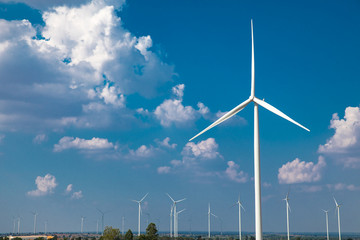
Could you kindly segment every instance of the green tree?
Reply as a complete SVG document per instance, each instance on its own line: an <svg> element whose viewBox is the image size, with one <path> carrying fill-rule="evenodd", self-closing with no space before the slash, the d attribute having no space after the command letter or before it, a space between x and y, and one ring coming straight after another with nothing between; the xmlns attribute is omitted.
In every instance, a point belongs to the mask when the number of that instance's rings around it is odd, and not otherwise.
<svg viewBox="0 0 360 240"><path fill-rule="evenodd" d="M158 238L158 233L157 233L158 231L155 224L154 223L150 223L146 229L146 240L157 240Z"/></svg>
<svg viewBox="0 0 360 240"><path fill-rule="evenodd" d="M38 237L38 238L33 239L35 240L44 240L44 238L42 237Z"/></svg>
<svg viewBox="0 0 360 240"><path fill-rule="evenodd" d="M141 234L138 239L139 240L147 240L147 237L143 234Z"/></svg>
<svg viewBox="0 0 360 240"><path fill-rule="evenodd" d="M125 240L133 240L134 236L133 238L133 234L131 230L130 229L126 232L125 236Z"/></svg>
<svg viewBox="0 0 360 240"><path fill-rule="evenodd" d="M106 226L102 236L101 235L100 240L119 240L120 238L120 230L116 228L111 228L113 227Z"/></svg>

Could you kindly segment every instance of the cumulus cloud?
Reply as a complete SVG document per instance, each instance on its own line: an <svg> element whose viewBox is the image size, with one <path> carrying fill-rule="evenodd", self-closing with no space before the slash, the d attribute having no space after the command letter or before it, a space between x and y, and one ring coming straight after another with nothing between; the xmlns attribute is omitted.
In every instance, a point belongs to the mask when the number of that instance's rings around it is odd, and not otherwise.
<svg viewBox="0 0 360 240"><path fill-rule="evenodd" d="M40 144L47 140L47 136L44 134L39 134L35 136L33 140L33 143L38 144Z"/></svg>
<svg viewBox="0 0 360 240"><path fill-rule="evenodd" d="M26 193L30 196L35 196L35 197L47 195L53 193L53 191L56 187L57 186L56 179L53 175L49 174L47 174L43 177L39 176L35 179L35 184L37 185L37 189L28 192Z"/></svg>
<svg viewBox="0 0 360 240"><path fill-rule="evenodd" d="M71 195L71 199L75 199L75 200L79 199L83 197L82 191L81 190L77 192L75 192Z"/></svg>
<svg viewBox="0 0 360 240"><path fill-rule="evenodd" d="M141 158L147 158L153 155L154 153L154 148L152 146L148 147L145 145L141 145L138 149L134 150L130 149L129 151L129 155L132 157Z"/></svg>
<svg viewBox="0 0 360 240"><path fill-rule="evenodd" d="M70 193L72 190L73 185L71 184L69 184L66 188L65 192L68 193Z"/></svg>
<svg viewBox="0 0 360 240"><path fill-rule="evenodd" d="M166 174L170 172L171 168L172 167L166 166L162 166L157 168L157 172L160 174Z"/></svg>
<svg viewBox="0 0 360 240"><path fill-rule="evenodd" d="M208 113L209 109L202 103L199 102L198 105L199 109L197 110L190 106L183 106L183 98L185 86L184 84L179 84L172 88L172 91L175 97L172 99L167 99L162 103L158 106L156 108L154 112L155 117L159 120L161 125L165 127L169 127L174 124L179 127L180 126L182 127L191 125L195 120L199 118L204 114Z"/></svg>
<svg viewBox="0 0 360 240"><path fill-rule="evenodd" d="M335 134L331 138L327 140L326 144L319 146L319 152L324 153L343 153L348 151L355 147L359 148L360 146L359 142L360 138L360 111L359 107L346 107L344 119L340 119L337 113L333 114L332 119L330 122L330 128L335 129Z"/></svg>
<svg viewBox="0 0 360 240"><path fill-rule="evenodd" d="M157 96L157 89L165 83L172 80L174 74L173 67L163 62L158 55L151 50L152 43L151 36L143 36L137 37L123 27L123 22L116 14L115 7L120 12L122 1L93 0L67 6L63 5L45 10L42 15L44 26L36 29L28 20L16 21L0 20L0 74L2 78L0 93L0 129L17 130L24 128L36 130L46 127L55 129L71 126L91 128L128 125L134 122L134 111L125 107L126 96L136 93L145 98ZM115 2L119 3L114 7Z"/></svg>
<svg viewBox="0 0 360 240"><path fill-rule="evenodd" d="M345 114L343 119L340 119L337 113L334 113L330 122L330 128L335 130L334 135L326 141L325 145L320 145L318 151L326 155L330 158L334 159L346 168L360 168L360 158L358 157L360 152L360 107L347 107L345 110Z"/></svg>
<svg viewBox="0 0 360 240"><path fill-rule="evenodd" d="M204 140L197 143L191 142L187 143L183 149L182 152L183 160L187 162L188 161L195 161L196 159L203 160L213 159L218 157L222 157L218 151L218 145L215 140L214 138L209 138L206 140Z"/></svg>
<svg viewBox="0 0 360 240"><path fill-rule="evenodd" d="M106 139L93 137L93 138L89 140L83 139L76 137L77 138L71 137L66 136L62 138L57 142L59 143L54 145L54 150L55 152L59 152L67 149L71 149L92 150L98 150L105 149L114 148L114 145Z"/></svg>
<svg viewBox="0 0 360 240"><path fill-rule="evenodd" d="M226 176L231 180L239 183L243 183L247 182L248 178L248 175L244 172L240 170L240 166L234 162L232 161L228 161L227 164L228 166L226 170L225 171Z"/></svg>
<svg viewBox="0 0 360 240"><path fill-rule="evenodd" d="M171 138L167 137L165 139L161 141L157 141L160 146L171 149L175 149L177 145L178 144L172 143L174 144L170 144L170 139Z"/></svg>
<svg viewBox="0 0 360 240"><path fill-rule="evenodd" d="M315 182L320 180L322 176L321 172L326 165L324 158L321 155L318 159L318 163L314 164L313 162L309 162L301 161L297 158L294 160L285 164L279 169L278 178L280 184L288 184L310 182Z"/></svg>

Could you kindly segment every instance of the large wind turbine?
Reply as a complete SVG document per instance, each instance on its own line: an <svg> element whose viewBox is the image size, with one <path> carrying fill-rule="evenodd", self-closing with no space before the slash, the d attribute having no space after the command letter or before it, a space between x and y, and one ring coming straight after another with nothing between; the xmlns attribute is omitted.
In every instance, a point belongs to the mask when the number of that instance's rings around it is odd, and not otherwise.
<svg viewBox="0 0 360 240"><path fill-rule="evenodd" d="M338 226L339 236L339 240L341 240L341 235L340 220L340 207L341 205L337 203L336 199L333 197L334 199L335 205L336 203L336 207L338 218Z"/></svg>
<svg viewBox="0 0 360 240"><path fill-rule="evenodd" d="M238 205L238 210L239 226L239 240L243 239L241 238L242 234L241 229L241 207L245 212L245 210L240 201L240 195L238 199L238 201L232 206Z"/></svg>
<svg viewBox="0 0 360 240"><path fill-rule="evenodd" d="M289 229L289 209L291 212L290 206L288 200L289 202L289 191L286 196L283 200L286 201L286 206L287 222L287 236L288 240L290 240Z"/></svg>
<svg viewBox="0 0 360 240"><path fill-rule="evenodd" d="M137 203L138 203L138 236L140 236L140 226L141 210L141 202L145 199L148 194L148 193L139 201L135 200L131 200L133 201Z"/></svg>
<svg viewBox="0 0 360 240"><path fill-rule="evenodd" d="M195 136L188 141L190 141L212 128L230 118L237 113L246 107L250 102L254 102L254 174L255 196L255 212L256 240L262 240L262 225L261 202L261 190L260 167L260 154L259 131L259 124L258 105L263 107L277 115L295 124L308 131L311 131L289 117L274 107L264 101L259 99L255 97L255 74L254 51L253 28L253 22L251 19L252 52L251 71L251 93L249 98L225 114L216 121Z"/></svg>
<svg viewBox="0 0 360 240"><path fill-rule="evenodd" d="M33 232L35 235L36 231L36 222L38 213L36 211L31 213L34 215L34 228Z"/></svg>
<svg viewBox="0 0 360 240"><path fill-rule="evenodd" d="M325 212L326 218L326 222L327 236L327 240L329 240L329 236L328 221L328 210L323 210L321 211Z"/></svg>
<svg viewBox="0 0 360 240"><path fill-rule="evenodd" d="M168 193L166 193L173 203L173 208L174 222L173 220L174 228L174 237L178 237L177 221L177 217L176 204L182 201L186 200L186 198L179 200L175 201Z"/></svg>
<svg viewBox="0 0 360 240"><path fill-rule="evenodd" d="M217 218L217 216L215 214L211 213L210 204L209 202L208 207L208 238L210 238L210 233L211 233L210 229L211 225L211 215Z"/></svg>

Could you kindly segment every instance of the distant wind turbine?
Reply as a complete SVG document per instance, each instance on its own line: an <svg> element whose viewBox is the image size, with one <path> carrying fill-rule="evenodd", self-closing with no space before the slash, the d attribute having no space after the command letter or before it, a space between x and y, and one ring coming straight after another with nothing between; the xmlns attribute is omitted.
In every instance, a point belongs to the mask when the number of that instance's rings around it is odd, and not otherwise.
<svg viewBox="0 0 360 240"><path fill-rule="evenodd" d="M16 224L16 220L17 220L14 216L13 218L13 232L11 233L15 234Z"/></svg>
<svg viewBox="0 0 360 240"><path fill-rule="evenodd" d="M167 192L168 197L170 198L173 203L173 208L174 220L173 225L174 223L174 237L178 237L177 221L177 217L176 204L182 201L186 200L186 198L179 200L175 201Z"/></svg>
<svg viewBox="0 0 360 240"><path fill-rule="evenodd" d="M172 235L173 233L173 227L172 229L173 225L173 221L172 223L173 215L173 204L171 205L170 216L170 237L174 236Z"/></svg>
<svg viewBox="0 0 360 240"><path fill-rule="evenodd" d="M124 226L125 218L123 215L122 220L122 235L126 234L125 233L124 230Z"/></svg>
<svg viewBox="0 0 360 240"><path fill-rule="evenodd" d="M140 227L141 211L141 202L145 199L148 194L148 193L139 201L135 200L131 200L133 201L137 203L138 203L138 236L140 236Z"/></svg>
<svg viewBox="0 0 360 240"><path fill-rule="evenodd" d="M19 216L18 219L18 235L20 232L20 226L21 220L21 216Z"/></svg>
<svg viewBox="0 0 360 240"><path fill-rule="evenodd" d="M289 210L291 211L289 203L289 191L286 196L283 200L286 201L286 205L287 221L287 236L288 240L290 240L289 229Z"/></svg>
<svg viewBox="0 0 360 240"><path fill-rule="evenodd" d="M327 240L329 240L329 235L328 220L328 210L323 210L321 211L325 212L326 218L326 222L327 236Z"/></svg>
<svg viewBox="0 0 360 240"><path fill-rule="evenodd" d="M239 194L238 200L233 206L233 207L237 205L238 205L238 210L239 226L239 240L243 239L242 238L241 223L241 207L245 212L245 210L240 201L240 196Z"/></svg>
<svg viewBox="0 0 360 240"><path fill-rule="evenodd" d="M36 211L31 213L34 215L34 230L33 232L35 235L36 231L36 222L38 213Z"/></svg>
<svg viewBox="0 0 360 240"><path fill-rule="evenodd" d="M261 202L261 188L260 165L260 153L259 130L259 124L258 105L259 105L279 116L291 122L308 131L311 131L295 121L274 107L264 101L259 99L255 97L255 72L254 49L253 26L253 21L251 20L252 51L251 70L251 93L249 98L225 114L209 126L188 141L191 141L200 135L219 124L227 120L236 114L247 106L250 102L254 102L254 174L255 196L255 226L256 240L262 240L262 225Z"/></svg>
<svg viewBox="0 0 360 240"><path fill-rule="evenodd" d="M47 221L45 221L44 224L44 232L46 236L47 233Z"/></svg>
<svg viewBox="0 0 360 240"><path fill-rule="evenodd" d="M105 213L108 213L109 211L104 212L102 211L98 208L96 208L99 212L101 215L101 223L102 229L101 229L103 233L104 229L104 217Z"/></svg>
<svg viewBox="0 0 360 240"><path fill-rule="evenodd" d="M341 235L340 220L340 208L341 204L338 204L335 198L333 196L334 200L335 204L336 204L336 208L338 217L338 226L339 236L339 240L341 240Z"/></svg>
<svg viewBox="0 0 360 240"><path fill-rule="evenodd" d="M83 231L84 221L85 217L81 216L81 233L83 233Z"/></svg>
<svg viewBox="0 0 360 240"><path fill-rule="evenodd" d="M177 219L176 223L177 235L178 233L178 215L187 209L182 209L184 210L181 210L176 213Z"/></svg>
<svg viewBox="0 0 360 240"><path fill-rule="evenodd" d="M212 213L210 207L210 202L208 205L208 238L210 238L211 228L210 230L211 224L211 215L217 218L219 218L214 214Z"/></svg>

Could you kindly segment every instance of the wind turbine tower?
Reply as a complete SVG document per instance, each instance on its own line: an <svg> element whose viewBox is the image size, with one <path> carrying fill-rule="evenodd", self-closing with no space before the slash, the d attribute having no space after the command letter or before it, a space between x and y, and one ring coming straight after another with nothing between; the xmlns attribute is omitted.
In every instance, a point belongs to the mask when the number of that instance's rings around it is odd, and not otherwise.
<svg viewBox="0 0 360 240"><path fill-rule="evenodd" d="M243 239L242 238L241 223L241 207L245 212L245 210L240 201L240 195L238 199L238 201L232 206L238 205L238 210L239 226L239 240Z"/></svg>
<svg viewBox="0 0 360 240"><path fill-rule="evenodd" d="M83 233L83 231L84 221L85 217L81 216L81 233Z"/></svg>
<svg viewBox="0 0 360 240"><path fill-rule="evenodd" d="M36 231L36 222L38 213L36 211L31 213L34 215L34 228L33 232L35 235Z"/></svg>
<svg viewBox="0 0 360 240"><path fill-rule="evenodd" d="M209 202L208 207L208 238L210 238L211 228L210 230L211 224L211 215L217 218L217 216L215 214L211 213L210 204Z"/></svg>
<svg viewBox="0 0 360 240"><path fill-rule="evenodd" d="M174 236L172 235L173 231L173 221L172 223L173 215L173 205L171 205L170 218L170 237Z"/></svg>
<svg viewBox="0 0 360 240"><path fill-rule="evenodd" d="M148 194L148 193L139 201L135 200L131 200L133 201L137 203L138 203L138 236L140 236L140 228L141 212L141 202L145 199Z"/></svg>
<svg viewBox="0 0 360 240"><path fill-rule="evenodd" d="M168 197L170 198L173 203L173 208L174 220L173 225L174 223L174 237L178 237L177 221L178 221L177 217L176 204L182 201L186 200L186 198L179 200L175 201L167 192Z"/></svg>
<svg viewBox="0 0 360 240"><path fill-rule="evenodd" d="M261 188L260 165L260 152L259 129L259 122L258 105L259 105L279 116L291 122L308 131L311 131L289 117L277 109L259 98L255 97L255 72L254 49L253 26L253 22L251 19L251 26L252 48L251 71L251 90L250 97L246 100L225 114L209 126L189 140L190 141L212 128L221 123L227 120L236 114L247 106L250 102L254 102L254 176L255 198L255 226L256 240L262 240L262 224L261 201Z"/></svg>
<svg viewBox="0 0 360 240"><path fill-rule="evenodd" d="M336 204L336 208L338 217L338 228L339 236L339 240L341 240L341 235L340 220L340 208L341 204L338 204L335 198L333 196L334 200L335 204Z"/></svg>
<svg viewBox="0 0 360 240"><path fill-rule="evenodd" d="M326 222L327 236L327 240L329 240L329 235L328 220L328 210L323 210L321 211L325 212L326 218Z"/></svg>
<svg viewBox="0 0 360 240"><path fill-rule="evenodd" d="M98 208L96 209L100 212L101 216L101 223L102 229L101 229L103 233L104 229L104 218L105 212L102 211Z"/></svg>
<svg viewBox="0 0 360 240"><path fill-rule="evenodd" d="M286 205L287 221L287 236L288 240L290 240L289 229L289 210L291 211L289 203L289 191L286 196L283 200L286 201Z"/></svg>
<svg viewBox="0 0 360 240"><path fill-rule="evenodd" d="M44 224L44 232L46 236L47 233L47 221L45 221Z"/></svg>
<svg viewBox="0 0 360 240"><path fill-rule="evenodd" d="M20 232L20 228L21 218L19 215L18 220L18 235Z"/></svg>

